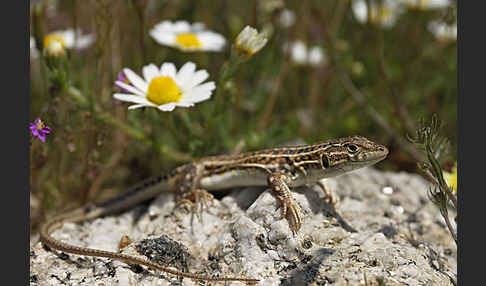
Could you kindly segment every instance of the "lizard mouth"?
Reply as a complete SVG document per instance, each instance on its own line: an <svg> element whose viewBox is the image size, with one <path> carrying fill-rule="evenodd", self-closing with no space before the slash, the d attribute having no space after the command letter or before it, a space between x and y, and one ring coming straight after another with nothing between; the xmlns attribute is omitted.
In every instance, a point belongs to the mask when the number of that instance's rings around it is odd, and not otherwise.
<svg viewBox="0 0 486 286"><path fill-rule="evenodd" d="M387 148L383 146L380 146L376 151L362 156L346 164L348 169L356 169L361 167L366 166L372 165L381 161L385 159L387 156L389 152Z"/></svg>
<svg viewBox="0 0 486 286"><path fill-rule="evenodd" d="M373 164L379 162L383 160L387 157L388 151L387 153L379 154L375 155L377 156L372 156L374 157L367 159L369 160L364 161L365 164Z"/></svg>
<svg viewBox="0 0 486 286"><path fill-rule="evenodd" d="M378 162L386 158L389 153L389 150L384 146L379 146L377 149L377 151L372 153L367 159L363 160L364 161L368 163L373 162Z"/></svg>

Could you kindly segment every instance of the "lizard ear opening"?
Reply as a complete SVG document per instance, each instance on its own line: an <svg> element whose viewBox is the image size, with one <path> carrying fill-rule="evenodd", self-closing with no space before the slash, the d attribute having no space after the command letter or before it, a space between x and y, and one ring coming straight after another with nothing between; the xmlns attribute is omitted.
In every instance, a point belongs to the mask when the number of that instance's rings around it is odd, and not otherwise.
<svg viewBox="0 0 486 286"><path fill-rule="evenodd" d="M321 159L321 163L322 167L326 169L329 168L329 161L327 156L326 155L322 155Z"/></svg>

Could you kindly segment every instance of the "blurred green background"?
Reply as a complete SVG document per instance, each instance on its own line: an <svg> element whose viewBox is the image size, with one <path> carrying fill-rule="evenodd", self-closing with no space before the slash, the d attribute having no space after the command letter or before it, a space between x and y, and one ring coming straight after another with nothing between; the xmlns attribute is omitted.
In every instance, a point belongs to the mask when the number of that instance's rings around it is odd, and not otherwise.
<svg viewBox="0 0 486 286"><path fill-rule="evenodd" d="M418 154L406 139L406 135L413 135L420 119L428 119L435 113L444 124L441 132L451 143L443 164L450 169L456 159L457 130L457 45L455 36L435 33L431 26L433 22L455 25L457 4L453 1L441 7L413 7L404 3L389 5L384 1L361 1L370 7L367 20L362 21L356 11L356 1L337 0L333 1L233 1L215 0L207 1L68 0L62 1L30 1L30 35L36 42L38 55L31 49L30 65L31 101L30 107L31 123L39 116L52 130L45 143L33 138L30 149L31 187L31 228L49 211L54 211L109 197L141 179L165 171L188 160L210 155L257 150L297 142L311 143L337 137L362 135L390 147L390 156L375 167L385 170L417 172ZM143 65L173 62L178 69L186 62L194 61L199 69L206 69L210 75L208 80L217 83L223 64L229 59L232 41L247 24L268 35L268 42L264 48L238 67L233 77L223 85L217 85L218 96L189 108L177 108L170 113L151 108L128 110L128 104L113 99L111 95L119 90L114 84L119 72L126 66L140 75ZM228 43L222 52L199 52L187 53L157 44L147 32L162 20L182 20L205 23L206 28L222 34ZM79 27L84 34L96 34L96 42L82 50L71 49L67 52L69 83L89 102L88 106L80 106L67 88L59 88L50 78L42 48L43 37L51 31ZM372 14L371 6L382 4L379 14ZM305 49L317 51L310 59L305 55ZM380 25L380 17L393 23ZM100 110L110 118L100 116Z"/></svg>

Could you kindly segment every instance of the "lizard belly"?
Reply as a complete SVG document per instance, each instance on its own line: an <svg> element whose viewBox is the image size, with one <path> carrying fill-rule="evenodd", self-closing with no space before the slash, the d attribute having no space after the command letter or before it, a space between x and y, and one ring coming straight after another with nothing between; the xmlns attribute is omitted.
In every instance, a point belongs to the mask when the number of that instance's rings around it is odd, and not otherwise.
<svg viewBox="0 0 486 286"><path fill-rule="evenodd" d="M317 169L319 170L309 170L307 174L304 176L300 176L296 178L294 182L293 181L291 185L297 187L297 186L310 185L314 184L322 179L330 177L333 177L337 175L336 172L326 171L328 170Z"/></svg>
<svg viewBox="0 0 486 286"><path fill-rule="evenodd" d="M210 191L219 190L237 187L256 186L267 186L267 181L268 173L258 170L232 170L221 173L208 176L202 178L200 182L200 186L204 189Z"/></svg>

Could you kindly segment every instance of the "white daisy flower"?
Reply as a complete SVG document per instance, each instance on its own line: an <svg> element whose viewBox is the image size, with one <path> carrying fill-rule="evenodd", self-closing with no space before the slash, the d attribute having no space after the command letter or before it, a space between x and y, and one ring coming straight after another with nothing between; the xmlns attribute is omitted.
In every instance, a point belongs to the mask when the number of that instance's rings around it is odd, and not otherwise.
<svg viewBox="0 0 486 286"><path fill-rule="evenodd" d="M432 9L438 9L445 8L452 4L450 0L401 0L402 3L406 5L409 9L425 10Z"/></svg>
<svg viewBox="0 0 486 286"><path fill-rule="evenodd" d="M283 9L279 16L279 23L281 27L285 28L289 28L294 25L296 21L296 16L294 11L287 9Z"/></svg>
<svg viewBox="0 0 486 286"><path fill-rule="evenodd" d="M322 48L318 46L314 46L310 48L308 52L308 58L309 64L313 66L317 66L323 63L327 62L327 60L324 52Z"/></svg>
<svg viewBox="0 0 486 286"><path fill-rule="evenodd" d="M174 22L168 21L162 21L154 26L149 33L150 35L157 43L178 49L185 52L202 51L221 51L226 43L225 38L221 35L210 30L206 30L203 23L193 23L192 25L185 21L178 21Z"/></svg>
<svg viewBox="0 0 486 286"><path fill-rule="evenodd" d="M380 2L371 0L370 3L370 22L374 24L379 25L385 28L389 28L394 25L399 15L401 14L402 10L397 4L397 2L393 0L384 0L381 5ZM354 0L352 4L352 10L357 20L361 23L368 23L368 13L367 8L366 1L362 0Z"/></svg>
<svg viewBox="0 0 486 286"><path fill-rule="evenodd" d="M190 107L199 102L209 99L215 87L215 83L213 81L202 84L202 82L208 78L209 74L204 70L200 70L196 71L196 66L193 62L188 62L178 71L173 63L163 63L159 69L156 65L152 64L142 67L143 79L131 70L127 68L123 69L123 73L130 84L119 80L114 83L127 93L115 93L113 97L122 101L136 103L127 108L132 109L143 107L155 107L162 111L171 111L176 107Z"/></svg>
<svg viewBox="0 0 486 286"><path fill-rule="evenodd" d="M304 42L300 40L296 40L296 41L284 46L284 51L290 54L290 57L293 62L298 65L309 65L315 67L327 63L327 59L324 50L319 46L313 46L309 48Z"/></svg>
<svg viewBox="0 0 486 286"><path fill-rule="evenodd" d="M75 30L73 29L67 29L65 30L61 30L49 33L44 38L44 48L49 47L53 41L57 42L62 45L63 48L72 49L83 49L91 45L95 40L95 36L92 34L83 35L80 29Z"/></svg>
<svg viewBox="0 0 486 286"><path fill-rule="evenodd" d="M63 56L66 54L64 46L58 41L50 41L48 47L47 45L44 49L45 54L46 54L49 56L57 57L59 56Z"/></svg>
<svg viewBox="0 0 486 286"><path fill-rule="evenodd" d="M444 22L440 21L433 21L428 24L428 30L432 33L433 33L437 40L444 42L449 42L456 41L457 39L457 23L452 24L448 24Z"/></svg>
<svg viewBox="0 0 486 286"><path fill-rule="evenodd" d="M307 52L307 48L306 44L302 41L298 40L290 44L290 54L292 61L293 61L297 64L299 64L303 65L307 64L307 56L308 58Z"/></svg>

